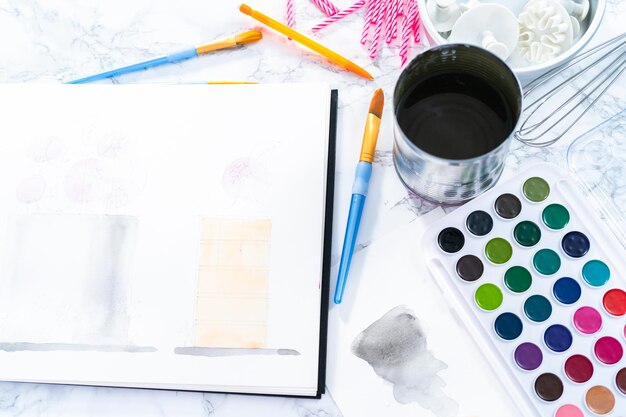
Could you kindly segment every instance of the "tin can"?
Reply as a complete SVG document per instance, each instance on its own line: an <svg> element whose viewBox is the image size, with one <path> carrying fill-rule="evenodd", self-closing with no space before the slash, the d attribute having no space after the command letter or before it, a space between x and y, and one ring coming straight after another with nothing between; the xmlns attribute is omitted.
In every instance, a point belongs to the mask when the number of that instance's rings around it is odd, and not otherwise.
<svg viewBox="0 0 626 417"><path fill-rule="evenodd" d="M460 204L477 196L495 185L501 174L522 109L522 90L518 79L509 67L495 55L481 48L463 44L448 44L432 48L414 58L401 74L395 86L393 102L394 110L394 165L399 176L407 188L430 201L446 204ZM406 134L398 120L398 110L404 95L426 83L438 74L459 74L474 77L489 83L509 107L511 116L511 128L501 141L484 153L467 159L449 159L430 153L416 145ZM436 141L437 137L427 139Z"/></svg>

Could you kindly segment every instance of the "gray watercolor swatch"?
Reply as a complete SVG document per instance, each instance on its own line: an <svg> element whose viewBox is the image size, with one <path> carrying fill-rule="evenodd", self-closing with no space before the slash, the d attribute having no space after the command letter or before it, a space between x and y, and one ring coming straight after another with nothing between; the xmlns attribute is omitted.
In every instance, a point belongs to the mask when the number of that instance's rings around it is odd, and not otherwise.
<svg viewBox="0 0 626 417"><path fill-rule="evenodd" d="M120 345L100 345L80 344L58 343L39 343L17 342L15 343L0 343L0 350L7 352L40 351L78 351L101 352L108 352L113 353L117 352L136 353L142 353L155 352L158 350L154 347L148 346Z"/></svg>
<svg viewBox="0 0 626 417"><path fill-rule="evenodd" d="M393 393L397 402L405 404L415 402L423 407L432 411L437 417L452 417L458 415L458 404L448 397L443 390L446 384L437 372L447 368L446 364L435 357L427 348L427 338L414 312L405 306L397 306L388 312L360 333L352 343L352 353L370 364L378 376L393 384Z"/></svg>
<svg viewBox="0 0 626 417"><path fill-rule="evenodd" d="M33 214L29 215L13 216L9 220L4 261L0 282L3 290L0 294L0 342L9 343L4 347L10 347L12 343L45 344L49 343L82 346L128 346L132 344L129 335L130 320L129 313L129 302L131 291L131 277L130 268L138 227L138 220L134 216Z"/></svg>
<svg viewBox="0 0 626 417"><path fill-rule="evenodd" d="M200 347L178 347L174 349L174 354L194 356L217 357L233 356L256 355L270 355L293 356L298 356L301 354L297 350L289 349L250 348L222 348Z"/></svg>

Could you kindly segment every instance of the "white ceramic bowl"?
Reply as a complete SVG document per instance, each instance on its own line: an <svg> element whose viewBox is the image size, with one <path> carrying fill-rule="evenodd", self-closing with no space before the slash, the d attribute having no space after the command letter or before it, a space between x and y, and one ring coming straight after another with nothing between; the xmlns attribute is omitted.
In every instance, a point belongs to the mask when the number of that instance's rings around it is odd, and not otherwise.
<svg viewBox="0 0 626 417"><path fill-rule="evenodd" d="M581 28L584 33L565 53L551 60L541 64L517 67L513 65L511 67L522 83L524 84L543 74L552 68L568 60L581 50L589 41L596 32L604 15L606 0L590 0L590 9L588 15L582 23ZM426 8L426 2L430 0L417 0L420 12L421 19L425 34L430 44L435 45L448 43L446 39L440 35L434 27ZM511 9L516 16L520 13L527 0L481 0L481 3L492 3L501 4ZM467 0L460 0L460 3L465 3Z"/></svg>

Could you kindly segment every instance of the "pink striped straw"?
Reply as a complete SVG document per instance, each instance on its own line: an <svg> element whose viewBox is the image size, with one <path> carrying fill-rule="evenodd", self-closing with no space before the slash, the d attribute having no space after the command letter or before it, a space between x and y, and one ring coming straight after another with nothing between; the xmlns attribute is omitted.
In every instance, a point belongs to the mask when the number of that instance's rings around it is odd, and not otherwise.
<svg viewBox="0 0 626 417"><path fill-rule="evenodd" d="M394 0L386 0L384 20L385 26L385 32L388 28L388 23L390 22L392 13L393 5Z"/></svg>
<svg viewBox="0 0 626 417"><path fill-rule="evenodd" d="M381 15L382 20L383 20L381 32L381 38L384 40L386 37L386 31L387 31L389 27L389 23L391 18L391 14L393 6L393 1L395 0L384 0L385 2L384 11Z"/></svg>
<svg viewBox="0 0 626 417"><path fill-rule="evenodd" d="M420 43L420 35L419 31L421 25L419 12L416 0L408 0L408 18L409 24L412 29L414 35L414 39L416 43Z"/></svg>
<svg viewBox="0 0 626 417"><path fill-rule="evenodd" d="M411 32L411 27L410 20L406 16L402 16L402 40L399 54L401 58L401 67L404 67L406 65L408 58L408 49L410 40Z"/></svg>
<svg viewBox="0 0 626 417"><path fill-rule="evenodd" d="M420 14L418 9L416 20L414 26L414 37L415 43L420 44L421 42L421 19Z"/></svg>
<svg viewBox="0 0 626 417"><path fill-rule="evenodd" d="M312 32L316 32L333 23L345 17L359 9L365 5L365 0L357 0L354 4L347 8L338 12L331 16L327 18L312 28Z"/></svg>
<svg viewBox="0 0 626 417"><path fill-rule="evenodd" d="M370 27L373 23L374 11L375 11L376 3L381 0L369 0L364 21L363 29L361 39L360 41L362 45L365 45L368 37Z"/></svg>
<svg viewBox="0 0 626 417"><path fill-rule="evenodd" d="M374 13L375 27L374 33L370 47L370 58L375 59L377 55L380 43L381 36L384 20L384 16L386 9L385 4L384 4L386 0L379 0L376 6L377 8Z"/></svg>
<svg viewBox="0 0 626 417"><path fill-rule="evenodd" d="M329 0L311 0L322 12L328 16L332 16L340 10Z"/></svg>
<svg viewBox="0 0 626 417"><path fill-rule="evenodd" d="M399 15L400 7L400 0L391 0L391 11L387 18L387 22L388 28L386 34L386 43L390 44L392 40L397 37L397 31Z"/></svg>
<svg viewBox="0 0 626 417"><path fill-rule="evenodd" d="M294 0L287 0L286 5L286 10L285 15L286 25L290 28L294 28L295 26L295 13ZM287 39L291 40L291 37Z"/></svg>
<svg viewBox="0 0 626 417"><path fill-rule="evenodd" d="M286 25L290 28L294 28L295 26L295 13L294 0L287 0L286 5L286 12L285 16L286 20Z"/></svg>

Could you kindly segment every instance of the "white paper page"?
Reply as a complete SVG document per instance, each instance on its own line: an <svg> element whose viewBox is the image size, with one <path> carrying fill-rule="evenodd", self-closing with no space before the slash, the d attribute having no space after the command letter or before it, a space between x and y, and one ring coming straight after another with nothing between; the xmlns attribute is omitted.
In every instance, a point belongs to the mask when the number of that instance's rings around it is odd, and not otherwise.
<svg viewBox="0 0 626 417"><path fill-rule="evenodd" d="M192 86L157 85L89 86L0 85L0 179L0 286L11 291L0 291L0 379L95 383L106 385L150 386L268 392L290 387L311 395L317 388L320 303L330 91L325 84L300 84L296 85ZM174 350L198 347L196 322L202 322L204 340L244 350L203 350L201 355L177 354ZM230 281L200 283L200 262L206 268L247 278L233 287ZM240 237L249 236L250 226L257 232L251 242ZM225 331L229 326L242 331L233 335Z"/></svg>
<svg viewBox="0 0 626 417"><path fill-rule="evenodd" d="M340 305L332 304L329 317L327 386L345 417L416 417L450 417L454 416L469 417L513 417L520 416L489 364L451 309L431 277L421 256L420 245L422 233L431 222L443 216L443 211L438 209L387 234L354 256L344 300ZM412 311L425 336L426 348L412 366L392 366L383 373L395 381L408 379L418 382L420 388L409 393L418 397L421 401L402 404L394 398L394 385L378 376L371 365L351 352L351 346L355 338L367 328L397 306L404 306L400 312ZM398 328L394 328L395 333L390 342L396 349L404 343ZM448 367L437 372L437 367L443 363ZM335 269L330 277L337 277Z"/></svg>

